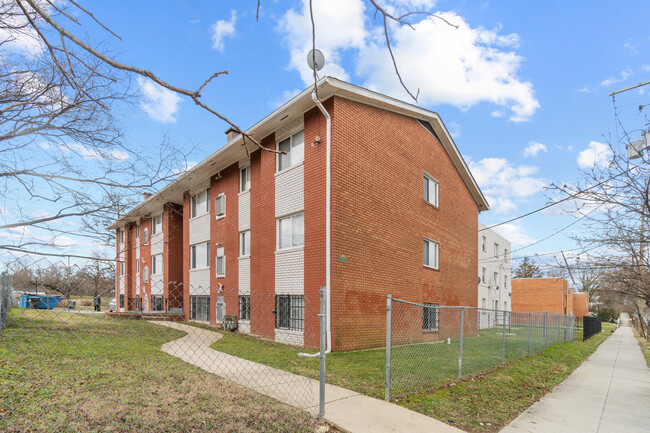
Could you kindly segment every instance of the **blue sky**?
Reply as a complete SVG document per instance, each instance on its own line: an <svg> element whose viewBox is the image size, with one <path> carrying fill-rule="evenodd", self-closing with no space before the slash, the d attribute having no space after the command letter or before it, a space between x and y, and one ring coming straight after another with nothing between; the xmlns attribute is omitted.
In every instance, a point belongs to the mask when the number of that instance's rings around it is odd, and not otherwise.
<svg viewBox="0 0 650 433"><path fill-rule="evenodd" d="M604 161L608 157L607 139L618 145L621 135L616 125L612 100L607 93L650 79L648 18L650 5L648 1L608 2L602 1L546 2L387 0L382 3L396 13L415 10L435 12L460 28L452 28L437 18L425 17L414 18L414 28L391 26L393 48L405 82L412 90L421 89L419 105L440 114L493 207L478 218L488 226L541 207L549 201L542 188L552 182L570 182L579 179L579 170ZM111 1L86 1L82 4L123 39L113 39L98 27L86 23L83 28L93 40L104 41L120 61L151 70L169 82L194 90L214 72L227 70L229 74L215 79L204 92L204 101L243 128L250 126L310 83L305 58L312 41L305 1L262 1L259 23L255 19L257 1L161 1L155 2ZM410 101L400 86L386 51L380 20L373 18L372 4L358 0L314 0L318 47L325 52L327 64L321 75L331 75ZM169 93L142 79L132 83L142 94L140 105L124 110L122 121L129 141L155 149L165 133L178 147L197 146L190 160L199 161L224 144L226 124L194 106L191 101ZM574 218L552 210L498 228L517 250L569 225ZM621 94L616 100L624 127L632 131L644 127L645 120L636 107L647 102L650 86ZM575 249L568 229L546 241L521 250L521 255Z"/></svg>

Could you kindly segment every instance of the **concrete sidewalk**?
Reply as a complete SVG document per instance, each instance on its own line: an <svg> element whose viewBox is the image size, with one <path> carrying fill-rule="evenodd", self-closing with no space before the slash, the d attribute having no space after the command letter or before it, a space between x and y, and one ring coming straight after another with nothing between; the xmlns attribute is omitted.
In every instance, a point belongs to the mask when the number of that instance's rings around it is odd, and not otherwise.
<svg viewBox="0 0 650 433"><path fill-rule="evenodd" d="M600 345L594 353L562 383L523 413L500 432L504 433L545 432L569 432L573 433L590 432L624 432L629 433L650 431L650 372L632 330L627 324L627 320L623 320L623 326L619 327L613 335Z"/></svg>
<svg viewBox="0 0 650 433"><path fill-rule="evenodd" d="M163 351L209 372L225 378L287 404L307 411L314 415L318 414L318 403L317 399L319 387L318 381L229 355L214 350L208 347L222 337L218 332L172 322L157 321L152 323L187 332L185 336L161 346ZM457 433L462 431L434 419L387 402L359 394L343 388L327 384L326 392L325 419L340 429L352 433L396 433L400 432L419 433Z"/></svg>

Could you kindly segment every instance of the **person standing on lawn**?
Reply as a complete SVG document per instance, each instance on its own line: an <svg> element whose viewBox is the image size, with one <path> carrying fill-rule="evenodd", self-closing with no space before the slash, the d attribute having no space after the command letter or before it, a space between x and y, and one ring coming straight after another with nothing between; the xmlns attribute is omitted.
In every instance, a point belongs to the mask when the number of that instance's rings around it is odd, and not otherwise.
<svg viewBox="0 0 650 433"><path fill-rule="evenodd" d="M101 311L101 299L99 295L97 294L94 298L93 300L94 304L94 311L98 311L97 312Z"/></svg>

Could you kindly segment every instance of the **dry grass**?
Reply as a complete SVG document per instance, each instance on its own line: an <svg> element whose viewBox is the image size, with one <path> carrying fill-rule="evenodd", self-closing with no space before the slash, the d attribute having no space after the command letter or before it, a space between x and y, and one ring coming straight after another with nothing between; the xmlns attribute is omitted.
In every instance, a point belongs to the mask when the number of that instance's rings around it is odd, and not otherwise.
<svg viewBox="0 0 650 433"><path fill-rule="evenodd" d="M198 369L160 351L161 344L182 336L182 332L141 321L110 320L101 315L73 314L53 311L12 309L8 328L3 331L0 342L0 432L131 432L138 431L173 432L301 432L314 431L318 425L307 414Z"/></svg>
<svg viewBox="0 0 650 433"><path fill-rule="evenodd" d="M650 341L648 341L644 338L633 328L634 332L634 334L639 344L641 350L645 358L647 364L650 368Z"/></svg>

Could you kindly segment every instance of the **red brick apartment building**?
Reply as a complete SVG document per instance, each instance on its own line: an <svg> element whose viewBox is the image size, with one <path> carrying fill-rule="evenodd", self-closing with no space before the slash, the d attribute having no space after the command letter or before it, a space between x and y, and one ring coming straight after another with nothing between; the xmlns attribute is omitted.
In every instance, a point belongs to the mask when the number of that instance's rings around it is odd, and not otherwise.
<svg viewBox="0 0 650 433"><path fill-rule="evenodd" d="M386 295L419 303L477 306L477 245L478 213L489 207L438 114L327 76L318 82L319 105L308 88L246 131L266 147L287 152L283 155L261 150L233 130L227 131L227 143L202 162L135 207L109 227L117 231L118 272L116 293L120 312L136 309L182 312L184 320L203 320L218 325L226 314L238 317L239 331L282 342L310 346L318 345L318 289L324 285L328 294L328 344L334 351L382 346L385 342Z"/></svg>
<svg viewBox="0 0 650 433"><path fill-rule="evenodd" d="M522 279L512 279L512 311L517 312L550 312L552 313L573 315L577 317L585 316L589 314L588 307L588 297L586 293L580 292L575 292L569 288L567 280L560 278L526 278Z"/></svg>

